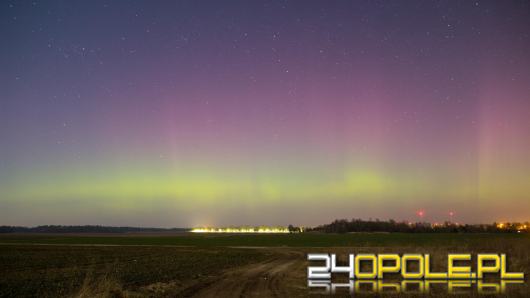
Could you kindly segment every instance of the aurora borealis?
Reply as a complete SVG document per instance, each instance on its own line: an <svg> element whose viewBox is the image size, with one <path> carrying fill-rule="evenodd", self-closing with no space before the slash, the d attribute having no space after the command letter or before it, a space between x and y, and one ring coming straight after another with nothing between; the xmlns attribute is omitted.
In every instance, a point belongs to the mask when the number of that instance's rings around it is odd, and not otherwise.
<svg viewBox="0 0 530 298"><path fill-rule="evenodd" d="M459 222L491 222L497 220L529 220L530 211L530 4L525 1L140 1L3 1L0 5L0 69L0 224L21 225L54 224L88 224L150 226L264 225L313 225L339 218L415 219L416 210L425 210L426 221L446 221L451 210Z"/></svg>

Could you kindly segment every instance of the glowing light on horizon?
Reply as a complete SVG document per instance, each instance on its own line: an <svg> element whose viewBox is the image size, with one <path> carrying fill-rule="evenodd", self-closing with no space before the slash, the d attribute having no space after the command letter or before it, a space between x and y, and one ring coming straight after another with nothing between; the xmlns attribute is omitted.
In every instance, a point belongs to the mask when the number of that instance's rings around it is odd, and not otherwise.
<svg viewBox="0 0 530 298"><path fill-rule="evenodd" d="M284 227L260 227L258 228L195 228L190 231L193 233L290 233L289 229Z"/></svg>

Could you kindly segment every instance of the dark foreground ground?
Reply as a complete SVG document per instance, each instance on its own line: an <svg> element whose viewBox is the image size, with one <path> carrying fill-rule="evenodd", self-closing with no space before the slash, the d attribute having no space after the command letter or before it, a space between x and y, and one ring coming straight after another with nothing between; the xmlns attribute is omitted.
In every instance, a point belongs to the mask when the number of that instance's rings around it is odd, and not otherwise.
<svg viewBox="0 0 530 298"><path fill-rule="evenodd" d="M445 270L447 253L507 253L510 271L530 273L530 235L508 234L375 234L362 234L221 235L173 234L89 235L0 235L0 297L34 296L43 297L213 297L296 297L328 295L325 287L309 288L306 275L307 265L306 256L308 252L333 252L344 255L348 253L379 253L383 252L404 253L430 253L434 258L434 267ZM412 285L406 288L400 282L385 282L370 284L350 285L355 295L370 296L365 292L383 294L387 297L398 296L417 296L424 284ZM476 284L450 284L430 284L428 295L445 296L487 296L478 292ZM493 285L485 290L498 290L502 296L517 297L530 297L529 283L501 285L492 280ZM339 278L332 280L343 285L336 288L336 295L350 295L347 280Z"/></svg>

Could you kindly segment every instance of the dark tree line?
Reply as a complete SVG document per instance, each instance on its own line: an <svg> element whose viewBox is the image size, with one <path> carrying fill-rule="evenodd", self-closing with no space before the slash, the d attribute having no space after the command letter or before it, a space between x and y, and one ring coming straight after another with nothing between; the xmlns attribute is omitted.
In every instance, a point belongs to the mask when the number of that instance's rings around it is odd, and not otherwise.
<svg viewBox="0 0 530 298"><path fill-rule="evenodd" d="M329 224L321 225L306 231L316 231L330 233L372 232L390 232L413 233L446 233L450 232L459 233L483 233L487 232L492 233L519 233L524 232L528 233L530 230L530 225L528 222L522 223L504 223L482 224L459 224L448 222L441 224L433 224L425 222L409 223L411 222L397 222L393 220L383 221L377 220L369 220L353 219L349 221L345 219L336 220Z"/></svg>
<svg viewBox="0 0 530 298"><path fill-rule="evenodd" d="M413 233L518 233L530 233L530 222L519 223L517 222L512 223L474 224L460 224L448 222L441 224L433 224L425 222L419 222L415 223L407 222L398 222L393 220L383 221L377 219L373 220L351 219L352 220L341 219L336 220L329 224L322 225L312 228L302 228L289 225L288 229L290 233L309 232L314 231L318 232L333 233L372 232L390 232ZM47 225L33 227L9 226L0 226L0 233L132 233L149 232L154 233L161 232L186 232L192 230L188 228L153 228L131 227L114 227L93 225L77 226Z"/></svg>
<svg viewBox="0 0 530 298"><path fill-rule="evenodd" d="M191 229L181 228L152 228L130 227L114 227L93 225L77 226L48 225L47 225L32 227L10 226L0 226L0 233L124 233L147 232L183 232L188 231Z"/></svg>

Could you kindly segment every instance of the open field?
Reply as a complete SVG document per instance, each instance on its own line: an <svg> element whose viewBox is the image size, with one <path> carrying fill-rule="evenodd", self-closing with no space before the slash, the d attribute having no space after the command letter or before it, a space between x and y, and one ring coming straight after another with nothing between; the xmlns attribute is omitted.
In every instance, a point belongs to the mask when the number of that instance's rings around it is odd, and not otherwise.
<svg viewBox="0 0 530 298"><path fill-rule="evenodd" d="M341 254L354 253L409 252L432 253L435 268L445 269L446 253L472 253L491 252L508 254L509 270L530 273L530 236L514 234L380 234L369 234L222 235L217 234L123 235L0 235L0 297L23 296L59 297L64 296L89 297L97 296L106 297L183 297L187 296L210 297L227 296L231 297L252 296L303 297L316 292L307 288L306 272L307 268L306 253L311 252L333 252ZM528 285L524 284L508 286L505 295L527 297L530 292ZM442 288L430 294L447 295L447 291ZM475 290L468 290L472 294L477 294ZM336 292L347 294L346 290Z"/></svg>
<svg viewBox="0 0 530 298"><path fill-rule="evenodd" d="M120 245L156 245L206 247L228 246L291 247L350 247L373 246L405 246L468 245L474 246L497 242L508 243L524 243L530 246L530 234L501 233L495 234L484 234L472 233L468 234L446 233L427 233L423 234L401 233L362 233L340 234L307 233L295 234L196 234L192 233L146 234L80 234L76 235L66 234L0 234L0 244L30 244L34 243L45 244L64 244L73 245L81 244Z"/></svg>

